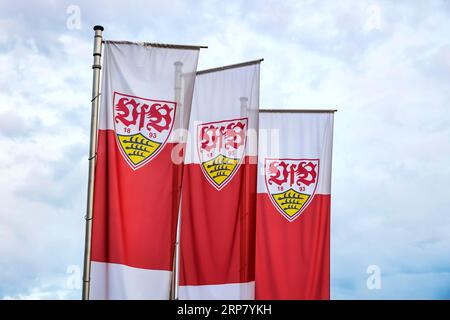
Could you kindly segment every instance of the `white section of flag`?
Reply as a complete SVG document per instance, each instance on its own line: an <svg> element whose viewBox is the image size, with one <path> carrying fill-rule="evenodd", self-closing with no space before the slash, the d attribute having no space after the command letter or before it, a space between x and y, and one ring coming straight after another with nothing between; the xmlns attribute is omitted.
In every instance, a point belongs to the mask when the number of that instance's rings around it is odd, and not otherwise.
<svg viewBox="0 0 450 320"><path fill-rule="evenodd" d="M265 193L266 189L263 172L265 158L315 158L320 159L320 171L316 194L331 194L331 171L333 135L333 122L334 114L331 112L320 113L304 112L281 113L260 111L259 118L258 164L258 193Z"/></svg>
<svg viewBox="0 0 450 320"><path fill-rule="evenodd" d="M189 127L189 132L185 163L201 163L198 156L197 149L197 125L199 124L222 120L228 120L248 117L248 122L247 155L257 156L257 138L259 99L260 63L256 63L250 65L211 72L203 73L196 76Z"/></svg>
<svg viewBox="0 0 450 320"><path fill-rule="evenodd" d="M191 102L199 51L198 49L187 49L159 48L137 43L120 44L108 41L104 43L102 85L99 130L114 130L114 118L112 110L113 102L113 92L117 92L148 99L177 102L177 113L174 128L186 128L189 118Z"/></svg>
<svg viewBox="0 0 450 320"><path fill-rule="evenodd" d="M170 291L170 286L172 275L172 271L158 270L152 270L135 268L120 264L96 262L92 260L91 265L91 282L96 285L91 286L90 299L95 300L121 300L125 299L140 300L165 300L169 299ZM166 287L166 291L161 289Z"/></svg>

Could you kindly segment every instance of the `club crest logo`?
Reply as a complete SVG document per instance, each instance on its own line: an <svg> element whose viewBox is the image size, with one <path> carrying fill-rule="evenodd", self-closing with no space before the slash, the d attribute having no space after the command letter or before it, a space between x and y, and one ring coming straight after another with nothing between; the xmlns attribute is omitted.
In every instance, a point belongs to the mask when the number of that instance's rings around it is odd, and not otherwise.
<svg viewBox="0 0 450 320"><path fill-rule="evenodd" d="M238 170L245 152L246 142L247 125L248 119L243 117L242 119L237 119L220 121L201 124L197 128L197 148L201 164L201 168L206 178L217 190L221 190L233 177Z"/></svg>
<svg viewBox="0 0 450 320"><path fill-rule="evenodd" d="M265 183L270 200L275 207L287 220L292 221L296 219L306 208L309 204L314 196L316 190L319 173L319 159L274 159L266 158L264 169Z"/></svg>
<svg viewBox="0 0 450 320"><path fill-rule="evenodd" d="M113 111L115 131L118 145L123 156L132 169L136 170L151 161L163 148L168 139L173 127L176 111L176 103L167 101L153 100L114 92L113 99Z"/></svg>

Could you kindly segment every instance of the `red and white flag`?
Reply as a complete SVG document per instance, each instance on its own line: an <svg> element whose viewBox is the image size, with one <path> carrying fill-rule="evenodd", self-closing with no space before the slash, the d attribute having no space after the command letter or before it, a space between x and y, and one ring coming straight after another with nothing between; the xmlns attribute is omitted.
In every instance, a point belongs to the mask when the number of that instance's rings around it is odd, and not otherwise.
<svg viewBox="0 0 450 320"><path fill-rule="evenodd" d="M181 219L179 299L254 299L254 244L256 197L257 137L259 99L259 73L260 61L256 61L234 66L198 72L195 85L190 122L182 190L182 208Z"/></svg>
<svg viewBox="0 0 450 320"><path fill-rule="evenodd" d="M90 299L169 299L173 265L173 257L180 188L182 159L180 153L179 131L187 129L198 57L198 48L166 48L134 43L121 43L106 41L104 47L104 63L94 197L90 294Z"/></svg>
<svg viewBox="0 0 450 320"><path fill-rule="evenodd" d="M259 150L256 238L256 299L329 299L330 295L330 233L331 165L333 130L333 112L265 112L261 111L259 119Z"/></svg>

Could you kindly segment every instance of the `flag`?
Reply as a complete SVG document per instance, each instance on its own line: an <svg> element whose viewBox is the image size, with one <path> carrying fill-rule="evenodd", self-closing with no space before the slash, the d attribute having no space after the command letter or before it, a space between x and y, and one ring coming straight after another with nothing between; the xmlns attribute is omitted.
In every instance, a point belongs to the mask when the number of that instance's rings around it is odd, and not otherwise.
<svg viewBox="0 0 450 320"><path fill-rule="evenodd" d="M256 236L256 299L329 299L330 293L329 284L330 270L330 233L331 163L333 128L333 112L261 112L259 120L260 126L258 156L258 180Z"/></svg>
<svg viewBox="0 0 450 320"><path fill-rule="evenodd" d="M181 130L187 129L198 57L198 47L190 48L106 41L104 47L104 67L102 77L101 103L94 191L90 299L168 299L173 267L173 256L180 189L182 159Z"/></svg>
<svg viewBox="0 0 450 320"><path fill-rule="evenodd" d="M257 138L259 100L259 73L260 61L251 62L197 73L191 114L183 180L180 243L180 258L179 299L254 299L254 243L256 198Z"/></svg>

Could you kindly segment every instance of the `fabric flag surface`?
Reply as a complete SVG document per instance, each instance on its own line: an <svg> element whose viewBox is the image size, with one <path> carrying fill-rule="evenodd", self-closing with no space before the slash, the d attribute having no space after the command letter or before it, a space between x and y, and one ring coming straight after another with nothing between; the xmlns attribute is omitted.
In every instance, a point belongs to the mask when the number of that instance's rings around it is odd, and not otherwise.
<svg viewBox="0 0 450 320"><path fill-rule="evenodd" d="M256 230L256 299L329 299L330 256L330 237L331 165L333 130L333 112L265 112L261 111L259 119L260 126L258 156L258 184Z"/></svg>
<svg viewBox="0 0 450 320"><path fill-rule="evenodd" d="M195 82L183 179L180 242L180 258L179 299L254 299L254 246L256 201L257 135L259 100L259 76L260 60L248 63L198 72Z"/></svg>
<svg viewBox="0 0 450 320"><path fill-rule="evenodd" d="M94 194L90 293L90 299L169 299L173 265L173 257L182 167L181 141L178 134L188 123L199 50L195 47L189 48L169 46L155 47L147 44L129 43L106 41L104 47L104 66L103 70Z"/></svg>

